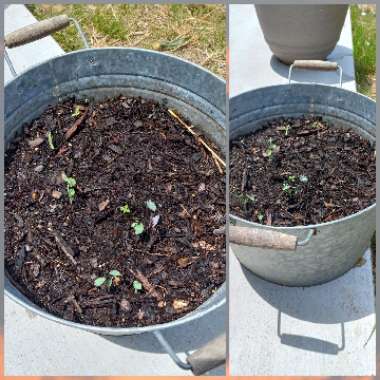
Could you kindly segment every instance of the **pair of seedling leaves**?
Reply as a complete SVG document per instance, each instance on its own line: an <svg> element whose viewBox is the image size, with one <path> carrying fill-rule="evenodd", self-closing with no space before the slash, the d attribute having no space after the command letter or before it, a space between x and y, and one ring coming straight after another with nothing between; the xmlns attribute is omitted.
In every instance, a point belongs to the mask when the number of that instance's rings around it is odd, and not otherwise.
<svg viewBox="0 0 380 380"><path fill-rule="evenodd" d="M135 221L132 225L131 225L134 230L135 234L138 235L142 234L144 231L144 225L140 222ZM148 200L146 203L146 207L152 211L153 212L155 212L157 210L157 206L156 205L152 200ZM132 212L131 211L127 203L125 205L120 207L120 211L124 214L129 214Z"/></svg>
<svg viewBox="0 0 380 380"><path fill-rule="evenodd" d="M107 277L101 277L97 278L94 282L95 287L101 287L104 283L109 289L112 285L113 281L120 281L121 276L122 277L121 273L117 270L111 270L108 275ZM135 291L135 293L138 293L138 291L142 290L142 285L139 281L135 280L134 280L132 284L133 287Z"/></svg>

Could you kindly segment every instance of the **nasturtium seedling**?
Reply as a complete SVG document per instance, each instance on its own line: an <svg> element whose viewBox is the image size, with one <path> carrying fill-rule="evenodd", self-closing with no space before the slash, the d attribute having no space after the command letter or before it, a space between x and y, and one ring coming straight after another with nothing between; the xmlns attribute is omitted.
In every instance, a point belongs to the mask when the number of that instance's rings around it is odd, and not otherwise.
<svg viewBox="0 0 380 380"><path fill-rule="evenodd" d="M120 207L120 211L124 214L129 214L131 212L128 204L126 202L125 205Z"/></svg>
<svg viewBox="0 0 380 380"><path fill-rule="evenodd" d="M67 177L66 174L63 173L63 179L64 181L67 185L67 193L69 200L69 201L71 204L75 196L76 192L75 190L76 182L75 178L71 177Z"/></svg>
<svg viewBox="0 0 380 380"><path fill-rule="evenodd" d="M154 212L157 210L157 206L156 205L152 200L148 200L146 203L147 208Z"/></svg>
<svg viewBox="0 0 380 380"><path fill-rule="evenodd" d="M256 202L256 197L253 195L246 194L246 197L252 202Z"/></svg>
<svg viewBox="0 0 380 380"><path fill-rule="evenodd" d="M74 111L71 116L74 117L76 117L80 115L80 106L76 105Z"/></svg>
<svg viewBox="0 0 380 380"><path fill-rule="evenodd" d="M132 222L132 228L133 228L136 235L139 235L143 233L144 229L144 225L142 223L138 222L134 222L133 224Z"/></svg>
<svg viewBox="0 0 380 380"><path fill-rule="evenodd" d="M75 197L75 194L76 192L74 188L70 188L70 186L67 190L67 194L69 199L69 202L72 203Z"/></svg>
<svg viewBox="0 0 380 380"><path fill-rule="evenodd" d="M271 157L273 153L277 148L277 145L273 143L273 142L272 138L269 138L268 143L268 145L264 155L267 157L271 158Z"/></svg>
<svg viewBox="0 0 380 380"><path fill-rule="evenodd" d="M55 148L53 141L53 136L52 132L49 131L47 135L48 140L48 144L51 150L54 150Z"/></svg>
<svg viewBox="0 0 380 380"><path fill-rule="evenodd" d="M68 186L69 187L74 187L76 186L76 182L75 178L71 177L67 177L66 174L63 174L63 178L65 182Z"/></svg>
<svg viewBox="0 0 380 380"><path fill-rule="evenodd" d="M141 289L142 291L143 286L142 285L138 280L134 280L132 286L133 284L133 286L135 293L138 293Z"/></svg>
<svg viewBox="0 0 380 380"><path fill-rule="evenodd" d="M287 193L290 192L291 188L291 186L286 182L284 182L282 186L282 190Z"/></svg>
<svg viewBox="0 0 380 380"><path fill-rule="evenodd" d="M106 282L106 278L104 277L98 277L100 278L96 278L94 282L94 284L96 287L100 287L101 286Z"/></svg>
<svg viewBox="0 0 380 380"><path fill-rule="evenodd" d="M113 277L121 277L121 273L117 270L112 270L108 273Z"/></svg>
<svg viewBox="0 0 380 380"><path fill-rule="evenodd" d="M262 222L264 218L264 216L260 211L257 215L257 217L260 223L261 222Z"/></svg>

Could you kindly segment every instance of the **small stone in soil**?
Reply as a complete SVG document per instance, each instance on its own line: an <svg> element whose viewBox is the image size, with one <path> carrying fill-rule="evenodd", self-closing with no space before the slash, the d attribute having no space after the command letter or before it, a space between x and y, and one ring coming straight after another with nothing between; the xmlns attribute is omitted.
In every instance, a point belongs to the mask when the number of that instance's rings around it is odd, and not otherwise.
<svg viewBox="0 0 380 380"><path fill-rule="evenodd" d="M31 148L33 148L37 147L43 143L44 141L44 139L40 137L37 137L37 138L33 140L29 140L28 143Z"/></svg>
<svg viewBox="0 0 380 380"><path fill-rule="evenodd" d="M178 311L179 311L187 307L189 303L188 301L184 300L183 300L178 299L174 300L172 305L175 310Z"/></svg>
<svg viewBox="0 0 380 380"><path fill-rule="evenodd" d="M62 193L58 191L54 190L52 192L52 197L55 199L60 199L62 195Z"/></svg>
<svg viewBox="0 0 380 380"><path fill-rule="evenodd" d="M120 306L121 310L126 311L124 312L129 312L131 309L131 305L129 301L125 299L123 299L122 301L121 299Z"/></svg>

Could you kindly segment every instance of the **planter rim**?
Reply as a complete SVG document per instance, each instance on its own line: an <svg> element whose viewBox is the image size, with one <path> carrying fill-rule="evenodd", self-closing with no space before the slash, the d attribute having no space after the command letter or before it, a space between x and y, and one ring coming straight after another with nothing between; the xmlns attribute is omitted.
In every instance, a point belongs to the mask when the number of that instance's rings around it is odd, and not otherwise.
<svg viewBox="0 0 380 380"><path fill-rule="evenodd" d="M248 220L230 213L230 218L234 220L243 222L253 227L259 227L263 228L264 227L269 229L278 230L299 230L316 229L327 226L331 226L331 225L347 221L363 214L370 211L376 207L376 202L369 206L357 212L344 217L332 221L315 224L295 226L270 226L254 222Z"/></svg>
<svg viewBox="0 0 380 380"><path fill-rule="evenodd" d="M123 47L118 46L114 47L100 47L96 48L92 47L88 48L84 48L68 52L64 52L60 55L50 58L44 60L40 62L33 64L23 71L17 72L17 76L13 77L7 82L5 83L4 88L10 84L14 81L18 79L21 75L25 74L37 68L37 67L65 56L79 54L83 52L99 51L110 50L110 51L115 50L113 51L121 50L133 52L139 52L158 55L165 56L169 58L174 59L198 68L207 73L216 79L223 82L225 84L226 82L224 78L218 75L206 68L198 64L173 54L158 51L144 48L132 47Z"/></svg>

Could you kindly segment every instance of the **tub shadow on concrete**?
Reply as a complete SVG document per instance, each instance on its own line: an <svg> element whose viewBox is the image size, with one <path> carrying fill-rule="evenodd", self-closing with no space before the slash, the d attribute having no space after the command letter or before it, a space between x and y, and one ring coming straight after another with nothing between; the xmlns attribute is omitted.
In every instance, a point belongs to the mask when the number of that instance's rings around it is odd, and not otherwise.
<svg viewBox="0 0 380 380"><path fill-rule="evenodd" d="M368 278L361 268L354 268L339 278L322 285L307 287L290 287L274 284L256 276L246 268L242 267L243 273L253 290L267 302L281 312L297 319L314 323L325 324L336 324L343 323L360 319L372 314L375 312L373 303L367 293L371 291L368 287Z"/></svg>
<svg viewBox="0 0 380 380"><path fill-rule="evenodd" d="M281 344L304 350L331 355L336 355L345 349L345 332L344 323L363 318L374 313L374 306L366 293L368 285L368 278L361 268L354 268L339 278L322 285L307 287L288 287L271 283L255 275L247 269L242 267L243 274L254 291L267 302L278 310L277 329L277 335L280 340ZM296 334L289 334L282 331L281 320L283 313L299 320L320 324L333 324L340 325L341 340L339 344L322 339Z"/></svg>
<svg viewBox="0 0 380 380"><path fill-rule="evenodd" d="M333 355L337 355L341 351L345 350L345 336L344 323L340 323L341 329L341 345L317 338L294 334L282 333L281 328L281 312L279 309L278 313L277 328L277 334L280 339L281 344L287 345L293 347L309 351L325 354Z"/></svg>
<svg viewBox="0 0 380 380"><path fill-rule="evenodd" d="M185 352L186 353L198 349L216 337L220 335L225 331L226 325L225 319L226 309L225 304L202 318L178 327L162 330L162 334L177 353ZM159 353L165 353L165 351L151 332L138 335L124 336L117 337L111 336L104 336L103 338L121 346L127 347L131 349L148 352Z"/></svg>
<svg viewBox="0 0 380 380"><path fill-rule="evenodd" d="M292 73L292 81L297 82L302 82L311 84L316 83L334 86L339 86L339 76L338 72L329 72L294 69ZM352 50L342 46L338 45L328 58L329 61L341 63L343 70L342 83L353 81L354 77L349 73L346 72L342 60L347 56L352 56ZM272 70L282 77L288 79L289 71L289 65L285 64L273 55L271 56L270 63ZM316 81L316 74L318 74L318 78Z"/></svg>

